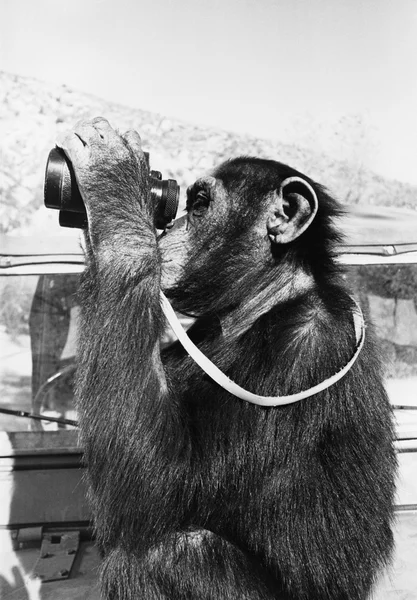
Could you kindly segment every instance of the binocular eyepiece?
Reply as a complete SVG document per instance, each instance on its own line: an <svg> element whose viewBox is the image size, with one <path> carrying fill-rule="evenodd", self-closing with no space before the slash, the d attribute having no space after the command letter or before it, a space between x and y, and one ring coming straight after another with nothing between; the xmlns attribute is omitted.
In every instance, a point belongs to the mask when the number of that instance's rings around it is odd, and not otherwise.
<svg viewBox="0 0 417 600"><path fill-rule="evenodd" d="M76 180L74 171L70 161L62 150L54 147L50 152L47 160L44 190L44 203L47 208L59 210L59 224L64 227L86 229L88 225L86 210ZM154 224L157 229L166 229L176 216L179 200L180 188L176 181L172 179L163 180L161 172L150 170L150 185L151 201L154 206ZM145 153L147 161L149 168L149 154Z"/></svg>

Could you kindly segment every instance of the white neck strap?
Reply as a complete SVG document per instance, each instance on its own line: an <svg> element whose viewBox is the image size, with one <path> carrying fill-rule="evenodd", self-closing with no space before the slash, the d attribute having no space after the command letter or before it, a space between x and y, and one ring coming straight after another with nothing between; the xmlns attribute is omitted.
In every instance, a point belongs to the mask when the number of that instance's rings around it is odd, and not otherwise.
<svg viewBox="0 0 417 600"><path fill-rule="evenodd" d="M195 345L187 335L173 309L165 295L160 291L162 309L173 331L184 348L197 364L217 383L229 392L237 397L250 403L268 407L284 405L297 402L312 396L328 388L344 377L356 361L363 346L365 338L365 325L363 315L359 306L355 300L356 309L353 313L354 324L356 337L356 351L348 363L339 371L329 378L318 384L308 389L298 393L285 396L278 396L274 397L262 396L252 393L244 389L230 379L203 354Z"/></svg>

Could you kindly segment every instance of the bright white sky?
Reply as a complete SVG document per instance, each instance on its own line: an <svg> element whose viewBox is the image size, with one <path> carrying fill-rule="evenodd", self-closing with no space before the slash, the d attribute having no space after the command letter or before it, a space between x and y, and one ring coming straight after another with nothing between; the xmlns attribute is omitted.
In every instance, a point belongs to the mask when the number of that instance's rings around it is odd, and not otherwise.
<svg viewBox="0 0 417 600"><path fill-rule="evenodd" d="M417 183L417 0L0 0L0 70L65 84L107 99L191 121L307 145L365 165L387 176ZM340 143L340 117L355 123L350 139Z"/></svg>

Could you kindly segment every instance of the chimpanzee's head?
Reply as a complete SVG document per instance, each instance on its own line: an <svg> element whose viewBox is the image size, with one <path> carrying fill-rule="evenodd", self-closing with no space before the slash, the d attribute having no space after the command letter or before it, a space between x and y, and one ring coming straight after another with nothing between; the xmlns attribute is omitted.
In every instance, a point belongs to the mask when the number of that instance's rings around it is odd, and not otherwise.
<svg viewBox="0 0 417 600"><path fill-rule="evenodd" d="M337 203L317 184L299 172L279 162L255 158L241 157L223 163L208 176L197 180L187 191L186 215L176 220L174 227L161 236L159 243L162 259L162 287L178 309L197 315L222 312L250 298L255 291L273 282L279 288L290 280L314 278L315 264L320 263L320 274L325 273L328 265L332 260L332 248L339 238L331 223L331 218L341 213Z"/></svg>

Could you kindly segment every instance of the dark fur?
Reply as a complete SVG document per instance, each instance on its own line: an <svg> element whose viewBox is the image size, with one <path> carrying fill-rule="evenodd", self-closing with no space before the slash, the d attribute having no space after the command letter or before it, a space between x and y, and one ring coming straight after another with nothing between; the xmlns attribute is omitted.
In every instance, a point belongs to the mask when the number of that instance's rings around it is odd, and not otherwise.
<svg viewBox="0 0 417 600"><path fill-rule="evenodd" d="M102 575L104 596L113 599L267 599L285 597L301 600L365 599L391 554L395 461L391 412L369 326L364 349L353 369L335 386L302 402L279 408L261 408L238 400L212 382L177 344L163 352L164 372L159 362L158 341L164 325L159 302L159 256L156 244L150 244L150 208L140 220L113 224L118 233L112 258L104 262L91 253L81 292L83 311L80 333L78 392L82 437L87 462L98 540L105 554ZM265 208L269 191L278 189L282 180L298 172L274 161L240 158L221 165L215 174L227 190L227 218L197 232L189 249L187 269L181 281L168 292L176 308L199 317L189 333L198 345L230 378L251 391L265 395L289 394L310 387L338 371L352 356L355 344L351 313L353 304L333 255L334 246L340 239L332 221L340 210L323 189L310 180L319 197L319 210L310 228L291 244L271 247L268 255L254 250L253 223ZM223 337L220 322L274 280L279 291L301 267L315 278L314 290L291 297L283 297L236 338Z"/></svg>

